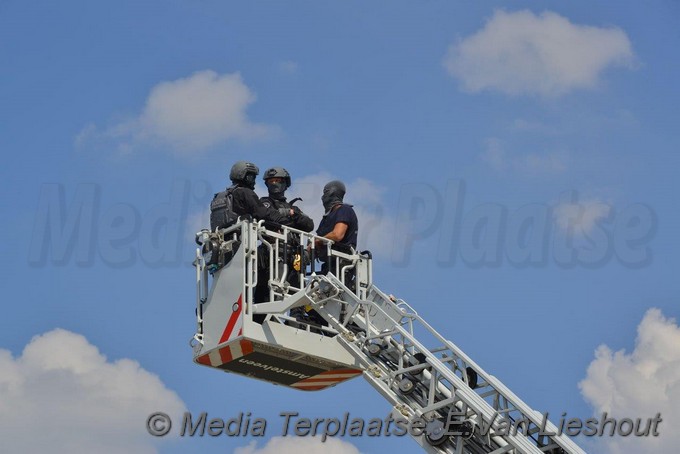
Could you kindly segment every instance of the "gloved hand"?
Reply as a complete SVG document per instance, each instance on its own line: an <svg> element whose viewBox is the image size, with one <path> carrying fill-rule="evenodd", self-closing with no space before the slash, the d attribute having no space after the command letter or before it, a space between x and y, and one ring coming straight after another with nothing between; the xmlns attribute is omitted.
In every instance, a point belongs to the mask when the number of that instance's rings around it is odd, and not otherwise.
<svg viewBox="0 0 680 454"><path fill-rule="evenodd" d="M291 208L293 213L291 217L296 220L298 220L304 215L301 209L296 206L292 206Z"/></svg>
<svg viewBox="0 0 680 454"><path fill-rule="evenodd" d="M295 271L299 271L304 268L311 263L311 256L309 250L303 250L301 254L299 250L293 253L293 263L292 265Z"/></svg>
<svg viewBox="0 0 680 454"><path fill-rule="evenodd" d="M289 216L291 215L291 209L287 208L280 208L278 209L279 213L280 213L284 215Z"/></svg>

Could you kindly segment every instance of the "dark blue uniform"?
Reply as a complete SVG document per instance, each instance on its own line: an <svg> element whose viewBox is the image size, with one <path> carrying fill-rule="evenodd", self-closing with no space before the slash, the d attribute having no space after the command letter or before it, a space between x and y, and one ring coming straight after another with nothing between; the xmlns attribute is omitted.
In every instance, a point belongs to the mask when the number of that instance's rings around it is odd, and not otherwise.
<svg viewBox="0 0 680 454"><path fill-rule="evenodd" d="M332 249L346 253L350 253L349 247L356 249L357 245L358 231L358 220L352 205L343 203L338 206L337 205L324 215L316 232L318 236L324 236L333 231L336 224L340 222L347 225L347 229L343 239L334 243ZM326 253L326 247L322 247L317 250L319 260L323 263L320 273L326 275L329 271L338 276L339 270L335 270L336 262L335 258L329 262ZM344 282L353 292L355 288L355 273L353 269L348 271L344 278ZM315 311L311 310L308 315L310 320L323 326L327 326L327 322ZM345 261L341 260L340 266L341 270Z"/></svg>
<svg viewBox="0 0 680 454"><path fill-rule="evenodd" d="M347 225L347 229L343 239L334 243L332 249L346 253L350 253L349 247L356 249L358 233L358 220L356 214L351 205L343 203L326 214L323 217L317 231L317 236L324 236L334 230L335 225L340 222ZM328 258L326 254L326 248L323 247L317 250L319 260L323 261L322 266L321 273L325 274L330 271L337 275L337 270L334 269L336 260L332 260L330 265L328 262Z"/></svg>
<svg viewBox="0 0 680 454"><path fill-rule="evenodd" d="M346 224L348 226L344 238L336 243L339 244L346 245L356 249L358 234L358 220L356 214L351 205L342 203L339 207L333 209L328 213L324 215L316 232L318 236L324 236L334 230L335 225L339 222Z"/></svg>

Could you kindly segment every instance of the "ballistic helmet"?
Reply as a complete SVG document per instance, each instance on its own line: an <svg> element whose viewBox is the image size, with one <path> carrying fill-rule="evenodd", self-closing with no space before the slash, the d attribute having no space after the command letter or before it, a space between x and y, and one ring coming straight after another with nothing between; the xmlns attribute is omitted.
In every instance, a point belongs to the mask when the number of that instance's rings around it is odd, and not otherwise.
<svg viewBox="0 0 680 454"><path fill-rule="evenodd" d="M235 184L241 184L254 190L255 182L255 178L259 173L259 169L255 164L245 161L237 161L232 167L230 173L230 179Z"/></svg>
<svg viewBox="0 0 680 454"><path fill-rule="evenodd" d="M291 186L291 178L289 172L285 168L281 167L274 167L265 171L263 175L263 179L268 186L267 181L272 178L280 178L284 179L285 183L285 190Z"/></svg>

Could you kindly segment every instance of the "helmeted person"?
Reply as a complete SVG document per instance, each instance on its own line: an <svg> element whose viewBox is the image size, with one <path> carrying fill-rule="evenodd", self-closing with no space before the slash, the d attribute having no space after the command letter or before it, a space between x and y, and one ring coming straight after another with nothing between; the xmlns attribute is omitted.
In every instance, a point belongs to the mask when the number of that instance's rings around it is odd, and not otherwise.
<svg viewBox="0 0 680 454"><path fill-rule="evenodd" d="M289 173L284 167L273 167L264 172L263 178L268 190L268 195L260 199L265 206L277 209L282 212L287 212L292 209L294 213L292 217L292 223L288 224L291 227L307 232L311 232L314 228L314 224L313 220L302 212L299 207L293 205L297 199L294 199L292 203L287 201L285 194L286 190L291 186L291 178Z"/></svg>
<svg viewBox="0 0 680 454"><path fill-rule="evenodd" d="M265 206L287 213L291 208L293 212L292 221L288 226L310 233L314 227L314 221L302 212L300 208L294 205L296 199L289 203L284 193L291 185L291 178L289 173L284 167L272 167L264 172L263 179L268 190L268 195L260 199ZM301 287L300 280L300 270L304 268L304 256L300 249L300 240L299 235L291 232L287 239L287 254L281 256L289 258L289 266L286 281L296 287ZM261 266L255 291L255 301L268 301L269 289L265 273L267 269L269 256L264 253L264 247L259 255ZM290 314L296 314L295 309Z"/></svg>
<svg viewBox="0 0 680 454"><path fill-rule="evenodd" d="M323 237L333 241L332 249L347 253L351 253L357 247L358 231L358 219L352 205L343 202L346 191L345 185L340 180L333 180L325 185L321 197L325 212L316 232L317 236ZM339 270L335 269L336 260L328 257L326 245L320 239L316 239L315 244L316 257L322 262L321 274L333 273L336 277L341 278ZM328 324L314 309L307 314L310 321L325 326ZM349 270L344 277L345 285L353 290L355 286L354 282L355 278L354 270ZM340 269L346 264L341 263Z"/></svg>
<svg viewBox="0 0 680 454"><path fill-rule="evenodd" d="M256 177L259 173L259 169L255 164L245 161L238 161L232 166L229 177L232 182L232 186L214 196L211 206L211 230L227 227L235 222L234 216L250 216L257 220L263 220L289 226L293 221L294 213L292 209L286 212L265 206L254 191Z"/></svg>
<svg viewBox="0 0 680 454"><path fill-rule="evenodd" d="M343 202L346 191L345 185L340 180L333 180L325 185L321 199L325 210L325 213L316 231L317 235L334 241L333 247L339 250L346 252L350 251L349 247L356 250L358 235L358 220L352 205ZM322 245L320 240L317 240L316 248ZM323 255L320 255L320 259L324 261ZM324 248L322 247L319 253L321 254Z"/></svg>

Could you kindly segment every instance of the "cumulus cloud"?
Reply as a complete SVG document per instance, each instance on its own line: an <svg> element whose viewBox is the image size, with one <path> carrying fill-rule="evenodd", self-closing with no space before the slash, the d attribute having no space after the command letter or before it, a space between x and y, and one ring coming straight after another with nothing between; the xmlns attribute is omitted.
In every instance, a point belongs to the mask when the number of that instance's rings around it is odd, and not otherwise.
<svg viewBox="0 0 680 454"><path fill-rule="evenodd" d="M203 209L189 214L186 221L188 238L192 240L195 238L195 234L203 229L210 228L210 209L208 205ZM206 200L206 203L209 203L209 200Z"/></svg>
<svg viewBox="0 0 680 454"><path fill-rule="evenodd" d="M184 409L184 404L176 394L165 386L157 376L143 369L137 362L127 359L110 362L82 336L62 329L57 329L31 339L19 357L14 358L9 351L0 349L0 437L4 452L46 452L59 453L86 452L109 453L136 452L156 452L152 439L145 430L146 418L155 410L178 416Z"/></svg>
<svg viewBox="0 0 680 454"><path fill-rule="evenodd" d="M360 452L355 446L350 443L334 438L328 438L323 443L319 438L311 437L273 437L263 447L258 448L255 441L245 447L239 447L234 450L234 454L298 454L301 452L308 454L359 454Z"/></svg>
<svg viewBox="0 0 680 454"><path fill-rule="evenodd" d="M660 454L675 452L680 441L680 433L675 429L680 426L680 328L674 319L665 318L659 309L649 309L638 327L634 350L630 354L622 350L614 352L606 345L602 345L595 351L595 358L588 367L586 378L579 384L582 394L595 410L595 415L599 417L603 411L611 416L621 418L653 418L660 412L663 420L659 425L660 437L605 437L597 441L605 451L614 454L631 454L635 453Z"/></svg>
<svg viewBox="0 0 680 454"><path fill-rule="evenodd" d="M542 121L533 120L522 118L517 118L511 123L510 128L512 131L521 132L540 133L548 135L552 135L557 134L560 132L558 128L554 126L548 124Z"/></svg>
<svg viewBox="0 0 680 454"><path fill-rule="evenodd" d="M506 150L502 141L496 138L489 138L485 140L485 147L480 156L483 161L497 171L507 171L538 175L549 175L561 173L567 170L568 164L568 155L564 152L551 151L540 153L535 152L525 153L510 153Z"/></svg>
<svg viewBox="0 0 680 454"><path fill-rule="evenodd" d="M464 90L471 92L486 90L496 90L509 95L534 94L545 96L558 96L575 89L591 88L597 85L601 73L610 66L631 66L633 59L631 44L625 32L616 27L598 27L573 24L566 18L552 12L547 12L537 15L530 11L507 12L497 9L482 29L450 46L443 63L449 74L459 79Z"/></svg>
<svg viewBox="0 0 680 454"><path fill-rule="evenodd" d="M290 75L295 74L298 72L298 65L296 62L288 60L289 61L284 61L279 64L279 68L283 73L288 74Z"/></svg>
<svg viewBox="0 0 680 454"><path fill-rule="evenodd" d="M485 140L485 144L486 146L481 155L481 159L493 168L497 170L504 170L507 166L507 159L505 150L503 149L501 141L495 138L490 138Z"/></svg>
<svg viewBox="0 0 680 454"><path fill-rule="evenodd" d="M558 203L553 209L553 214L555 223L559 229L570 234L585 233L591 232L599 222L605 219L610 215L611 209L610 205L598 199L586 199L588 200L565 202Z"/></svg>
<svg viewBox="0 0 680 454"><path fill-rule="evenodd" d="M526 169L530 172L543 174L550 173L559 173L565 171L567 168L567 158L565 153L555 152L548 152L543 154L537 153L529 153L519 158L518 165L521 168Z"/></svg>
<svg viewBox="0 0 680 454"><path fill-rule="evenodd" d="M276 132L276 127L251 122L245 110L257 99L255 95L244 82L238 73L220 75L210 70L196 72L188 77L160 83L151 89L141 114L104 128L100 128L92 124L84 128L76 138L76 144L82 147L91 143L115 143L120 151L129 152L144 146L167 147L176 153L189 153L204 150L232 139L246 140L266 137Z"/></svg>
<svg viewBox="0 0 680 454"><path fill-rule="evenodd" d="M360 228L359 233L359 250L367 249L374 253L378 253L386 255L391 251L393 237L384 233L393 231L396 222L394 216L387 212L384 199L385 189L364 178L358 178L350 181L345 181L347 191L345 202L352 204L358 216ZM292 184L286 195L289 201L299 197L303 199L295 204L315 221L315 230L324 214L324 209L321 202L321 196L324 185L330 181L338 178L327 172L308 175L297 178L293 177ZM187 218L186 225L189 238L193 239L195 233L209 226L209 200L206 198L206 206L191 212ZM259 178L255 190L258 195L267 195L267 190Z"/></svg>
<svg viewBox="0 0 680 454"><path fill-rule="evenodd" d="M366 179L359 178L351 181L345 181L347 192L344 201L353 205L359 220L359 241L358 248L362 250L367 249L374 253L388 254L392 246L392 237L384 233L394 230L395 220L385 209L384 193L385 189ZM289 200L301 196L303 200L300 205L304 212L314 219L316 229L324 213L324 209L321 202L321 196L324 184L338 178L326 172L296 178L287 194Z"/></svg>

